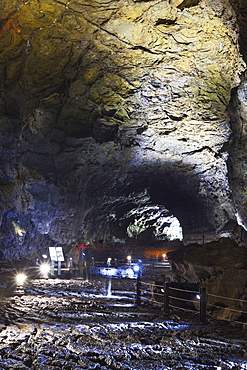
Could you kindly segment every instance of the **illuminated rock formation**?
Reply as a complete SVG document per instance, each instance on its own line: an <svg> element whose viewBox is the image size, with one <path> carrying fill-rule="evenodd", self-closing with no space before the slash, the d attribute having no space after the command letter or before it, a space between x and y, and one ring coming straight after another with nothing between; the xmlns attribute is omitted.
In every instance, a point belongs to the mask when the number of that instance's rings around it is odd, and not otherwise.
<svg viewBox="0 0 247 370"><path fill-rule="evenodd" d="M150 245L169 239L166 228L172 215L178 219L182 229L184 245L194 242L201 244L224 237L237 239L238 222L246 226L245 216L246 210L245 139L241 135L246 119L246 101L244 79L245 65L239 49L239 30L243 30L244 20L239 27L241 3L234 3L234 9L225 1L172 1L62 0L58 1L40 0L9 0L4 2L0 12L1 114L1 171L0 175L1 213L1 249L3 258L31 257L43 246L85 241L108 244L117 240L126 241L135 239Z"/></svg>

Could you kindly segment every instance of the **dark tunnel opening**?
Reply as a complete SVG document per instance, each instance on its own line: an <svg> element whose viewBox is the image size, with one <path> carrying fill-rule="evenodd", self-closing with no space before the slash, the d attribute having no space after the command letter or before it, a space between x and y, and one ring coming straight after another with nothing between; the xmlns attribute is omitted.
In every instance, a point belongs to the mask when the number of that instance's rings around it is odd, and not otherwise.
<svg viewBox="0 0 247 370"><path fill-rule="evenodd" d="M101 189L99 193L90 194L94 199L94 205L85 218L84 226L88 239L101 240L108 243L113 240L119 239L123 241L149 245L176 240L181 242L196 235L196 239L204 243L204 230L215 232L215 226L207 196L200 194L198 177L190 166L167 162L157 171L151 175L150 170L152 166L138 167L134 172L130 172L124 182L116 182ZM103 201L99 201L102 193L106 194Z"/></svg>

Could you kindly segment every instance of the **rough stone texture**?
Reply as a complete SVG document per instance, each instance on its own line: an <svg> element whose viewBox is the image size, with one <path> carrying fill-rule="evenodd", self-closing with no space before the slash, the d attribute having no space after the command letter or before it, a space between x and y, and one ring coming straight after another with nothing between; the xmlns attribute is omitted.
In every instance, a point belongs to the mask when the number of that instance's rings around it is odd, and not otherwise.
<svg viewBox="0 0 247 370"><path fill-rule="evenodd" d="M227 239L223 238L216 242L211 242L204 246L192 245L178 251L170 252L169 255L173 269L171 280L181 282L188 282L200 283L200 286L206 288L207 296L207 307L208 313L212 313L218 317L225 320L245 320L245 316L242 318L242 310L246 311L247 285L246 287L247 271L247 258L246 247L241 247L234 242Z"/></svg>
<svg viewBox="0 0 247 370"><path fill-rule="evenodd" d="M0 179L1 213L1 258L34 258L37 251L45 246L84 242L88 240L92 244L129 240L128 230L137 224L139 228L134 234L137 240L152 245L156 242L155 232L162 222L156 212L171 214L177 217L182 227L185 245L192 242L201 244L227 237L245 245L246 211L246 115L246 84L244 80L245 64L241 55L245 56L244 41L245 34L244 1L232 1L233 8L225 1L172 1L62 0L58 1L40 0L5 0L0 11L0 114L1 156ZM133 213L143 215L146 211L146 222L135 221ZM193 266L201 264L203 254L201 249ZM218 262L220 266L215 266L208 276L222 269L222 263Z"/></svg>
<svg viewBox="0 0 247 370"><path fill-rule="evenodd" d="M16 295L0 300L0 370L26 369L69 370L96 369L110 370L114 369L125 370L135 369L140 370L195 369L199 370L220 368L225 369L243 369L247 367L246 344L246 330L238 325L231 325L214 320L208 320L207 325L201 325L198 321L198 316L190 314L189 318L180 311L170 315L169 319L165 317L160 307L149 305L142 305L137 308L134 304L135 288L133 282L115 280L113 284L112 297L104 297L104 281L94 280L87 282L81 280L35 279L26 288L26 295Z"/></svg>

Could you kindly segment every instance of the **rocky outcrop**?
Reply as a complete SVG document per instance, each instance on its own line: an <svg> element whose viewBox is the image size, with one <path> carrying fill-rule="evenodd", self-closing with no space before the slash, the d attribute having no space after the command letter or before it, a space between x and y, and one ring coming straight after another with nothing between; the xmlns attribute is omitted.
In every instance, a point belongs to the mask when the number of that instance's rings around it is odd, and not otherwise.
<svg viewBox="0 0 247 370"><path fill-rule="evenodd" d="M226 1L146 1L64 0L60 1L38 0L7 0L0 10L0 28L1 96L0 103L1 125L1 253L4 258L32 257L40 247L51 245L85 241L109 243L113 240L143 239L151 244L168 238L166 229L171 223L166 217L176 216L181 225L184 244L195 242L202 244L225 236L236 238L237 213L243 216L241 221L244 226L245 206L239 198L244 198L245 179L241 167L229 179L228 164L229 154L234 158L231 149L231 137L239 138L239 115L236 104L241 104L243 113L245 101L241 103L243 88L238 91L238 100L230 99L234 91L240 86L245 67L238 45L239 30L234 10ZM235 189L235 176L241 184Z"/></svg>
<svg viewBox="0 0 247 370"><path fill-rule="evenodd" d="M240 246L235 242L226 238L222 238L217 242L212 242L202 246L194 245L190 245L175 252L169 252L169 256L173 271L169 280L182 283L187 282L199 283L200 286L206 288L207 296L207 309L208 313L225 320L245 320L245 314L243 317L242 312L246 310L247 286L246 287L247 269L247 258L246 247Z"/></svg>

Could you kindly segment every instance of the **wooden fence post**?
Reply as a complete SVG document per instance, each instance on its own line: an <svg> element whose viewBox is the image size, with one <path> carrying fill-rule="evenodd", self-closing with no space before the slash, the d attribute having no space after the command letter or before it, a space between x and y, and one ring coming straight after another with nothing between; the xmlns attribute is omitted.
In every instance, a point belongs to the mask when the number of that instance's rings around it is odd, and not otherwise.
<svg viewBox="0 0 247 370"><path fill-rule="evenodd" d="M164 314L169 315L169 283L165 282L164 283L164 301L163 308Z"/></svg>
<svg viewBox="0 0 247 370"><path fill-rule="evenodd" d="M137 289L136 294L136 305L140 305L141 303L141 284L140 273L138 273L137 279L137 283L136 285Z"/></svg>
<svg viewBox="0 0 247 370"><path fill-rule="evenodd" d="M200 291L200 322L204 324L206 324L206 309L207 305L206 298L206 288L202 288L201 286Z"/></svg>

